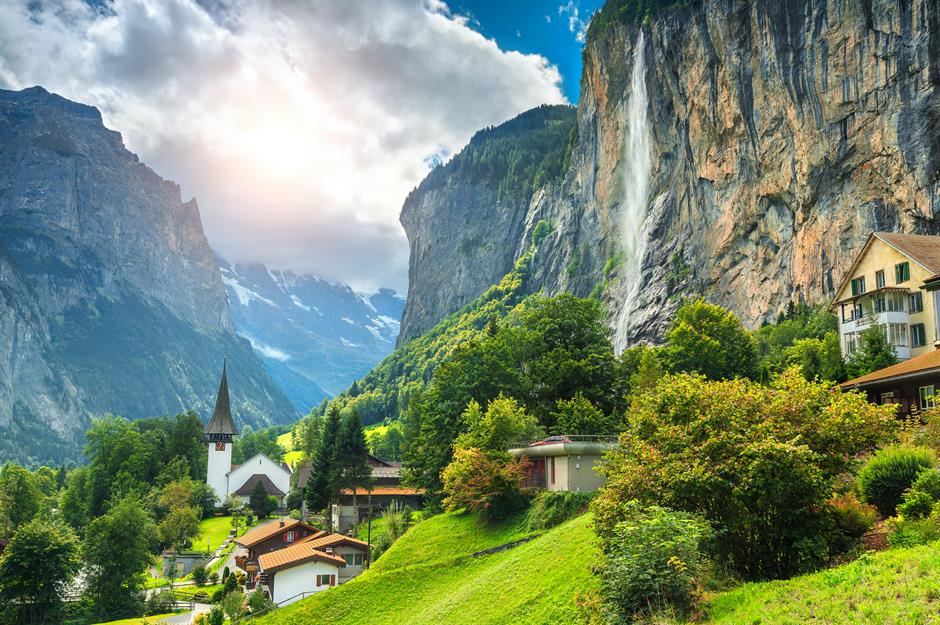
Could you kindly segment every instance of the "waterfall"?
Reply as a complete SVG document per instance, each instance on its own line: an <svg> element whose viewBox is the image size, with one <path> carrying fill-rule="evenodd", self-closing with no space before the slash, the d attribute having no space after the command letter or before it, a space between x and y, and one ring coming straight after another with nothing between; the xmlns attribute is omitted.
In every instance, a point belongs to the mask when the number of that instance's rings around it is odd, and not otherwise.
<svg viewBox="0 0 940 625"><path fill-rule="evenodd" d="M641 29L633 51L631 90L627 106L627 128L624 145L623 170L624 196L621 209L621 232L622 258L620 271L622 300L614 329L614 347L618 355L626 348L631 317L639 290L642 269L641 264L646 248L646 241L642 231L646 214L652 166L650 148L650 127L647 111L649 105L645 76L646 72L644 44L644 35Z"/></svg>

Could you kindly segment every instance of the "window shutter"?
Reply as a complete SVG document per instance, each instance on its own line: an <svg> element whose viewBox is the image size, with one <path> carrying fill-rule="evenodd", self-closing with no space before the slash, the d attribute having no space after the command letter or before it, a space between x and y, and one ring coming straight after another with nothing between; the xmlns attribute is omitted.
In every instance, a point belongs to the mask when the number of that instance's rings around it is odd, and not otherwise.
<svg viewBox="0 0 940 625"><path fill-rule="evenodd" d="M330 577L330 587L335 586L336 578L337 577L333 574L332 574L328 577Z"/></svg>

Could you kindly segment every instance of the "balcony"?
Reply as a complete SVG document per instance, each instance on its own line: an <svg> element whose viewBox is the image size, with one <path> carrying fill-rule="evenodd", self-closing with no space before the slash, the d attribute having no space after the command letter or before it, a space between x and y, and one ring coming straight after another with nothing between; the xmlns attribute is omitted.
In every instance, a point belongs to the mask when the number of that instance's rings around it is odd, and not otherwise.
<svg viewBox="0 0 940 625"><path fill-rule="evenodd" d="M890 323L908 324L909 316L908 312L904 311L887 311L878 313L864 315L864 316L843 322L841 328L842 334L857 332L863 332L873 327Z"/></svg>

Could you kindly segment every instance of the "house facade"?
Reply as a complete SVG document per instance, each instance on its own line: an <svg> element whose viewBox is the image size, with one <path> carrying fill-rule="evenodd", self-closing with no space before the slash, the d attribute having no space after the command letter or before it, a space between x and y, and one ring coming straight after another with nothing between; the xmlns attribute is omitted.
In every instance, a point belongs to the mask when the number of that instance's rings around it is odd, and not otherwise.
<svg viewBox="0 0 940 625"><path fill-rule="evenodd" d="M340 572L345 565L343 557L313 548L309 543L301 543L284 549L260 555L259 566L260 575L257 587L266 591L273 602L279 606L287 605L312 594L334 587L339 581Z"/></svg>
<svg viewBox="0 0 940 625"><path fill-rule="evenodd" d="M255 528L234 540L240 549L235 556L236 565L246 573L249 589L254 586L260 571L259 560L262 555L290 547L306 539L323 536L328 533L299 520L282 518Z"/></svg>
<svg viewBox="0 0 940 625"><path fill-rule="evenodd" d="M515 446L508 451L513 457L526 459L526 487L555 491L590 492L602 487L606 480L598 470L603 461L603 454L617 447L616 436L573 436L554 436L528 444Z"/></svg>
<svg viewBox="0 0 940 625"><path fill-rule="evenodd" d="M206 483L213 488L216 494L216 504L221 506L229 495L235 495L247 503L256 484L260 482L268 495L276 496L281 508L290 489L291 471L286 464L275 462L263 454L258 454L240 465L233 465L231 460L234 438L238 433L231 411L227 377L227 367L224 363L216 401L212 417L204 429L204 440L207 445L208 460Z"/></svg>
<svg viewBox="0 0 940 625"><path fill-rule="evenodd" d="M860 347L862 334L871 328L882 327L898 358L902 360L916 357L931 351L940 334L938 325L937 310L940 303L940 236L877 232L871 234L838 288L830 308L838 317L841 352L848 358Z"/></svg>
<svg viewBox="0 0 940 625"><path fill-rule="evenodd" d="M858 390L865 393L869 402L877 404L897 405L897 416L906 417L915 412L933 409L936 405L936 394L940 387L940 349L934 348L928 352L896 364L843 383L841 387L845 390Z"/></svg>

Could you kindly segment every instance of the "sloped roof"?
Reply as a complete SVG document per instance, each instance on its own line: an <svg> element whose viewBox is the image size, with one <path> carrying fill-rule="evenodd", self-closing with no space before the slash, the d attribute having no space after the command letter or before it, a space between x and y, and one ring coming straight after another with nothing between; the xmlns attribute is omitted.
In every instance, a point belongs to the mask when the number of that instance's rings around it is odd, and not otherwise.
<svg viewBox="0 0 940 625"><path fill-rule="evenodd" d="M331 547L342 545L357 547L368 550L369 546L367 542L345 535L334 533L314 537L313 536L303 539L303 543L311 546L316 549L322 550Z"/></svg>
<svg viewBox="0 0 940 625"><path fill-rule="evenodd" d="M236 490L233 494L243 496L250 496L257 483L262 483L267 494L282 497L287 494L277 487L267 475L263 474L252 474L240 488Z"/></svg>
<svg viewBox="0 0 940 625"><path fill-rule="evenodd" d="M209 434L220 434L237 435L238 431L236 427L231 413L227 377L227 363L224 363L213 416L205 427L204 433Z"/></svg>
<svg viewBox="0 0 940 625"><path fill-rule="evenodd" d="M884 241L912 259L934 274L940 274L940 236L916 234L906 234L886 232L875 232L875 236Z"/></svg>
<svg viewBox="0 0 940 625"><path fill-rule="evenodd" d="M262 571L269 573L308 562L317 560L338 566L346 566L345 558L337 554L328 554L312 546L311 542L302 542L292 546L266 553L259 556L259 564Z"/></svg>
<svg viewBox="0 0 940 625"><path fill-rule="evenodd" d="M865 386L907 376L912 376L934 372L940 373L940 349L933 349L927 353L873 372L845 382L840 385L843 389L848 389Z"/></svg>
<svg viewBox="0 0 940 625"><path fill-rule="evenodd" d="M419 489L399 486L375 486L370 490L361 489L356 489L356 494L360 496L374 495L374 496L407 495L420 495L424 493L423 489ZM353 495L353 489L342 489L339 494L348 495Z"/></svg>
<svg viewBox="0 0 940 625"><path fill-rule="evenodd" d="M284 531L301 527L305 527L315 533L322 535L327 533L297 519L283 518L273 521L262 526L256 527L235 540L236 543L244 547L250 547L276 535ZM284 523L283 527L280 522Z"/></svg>

